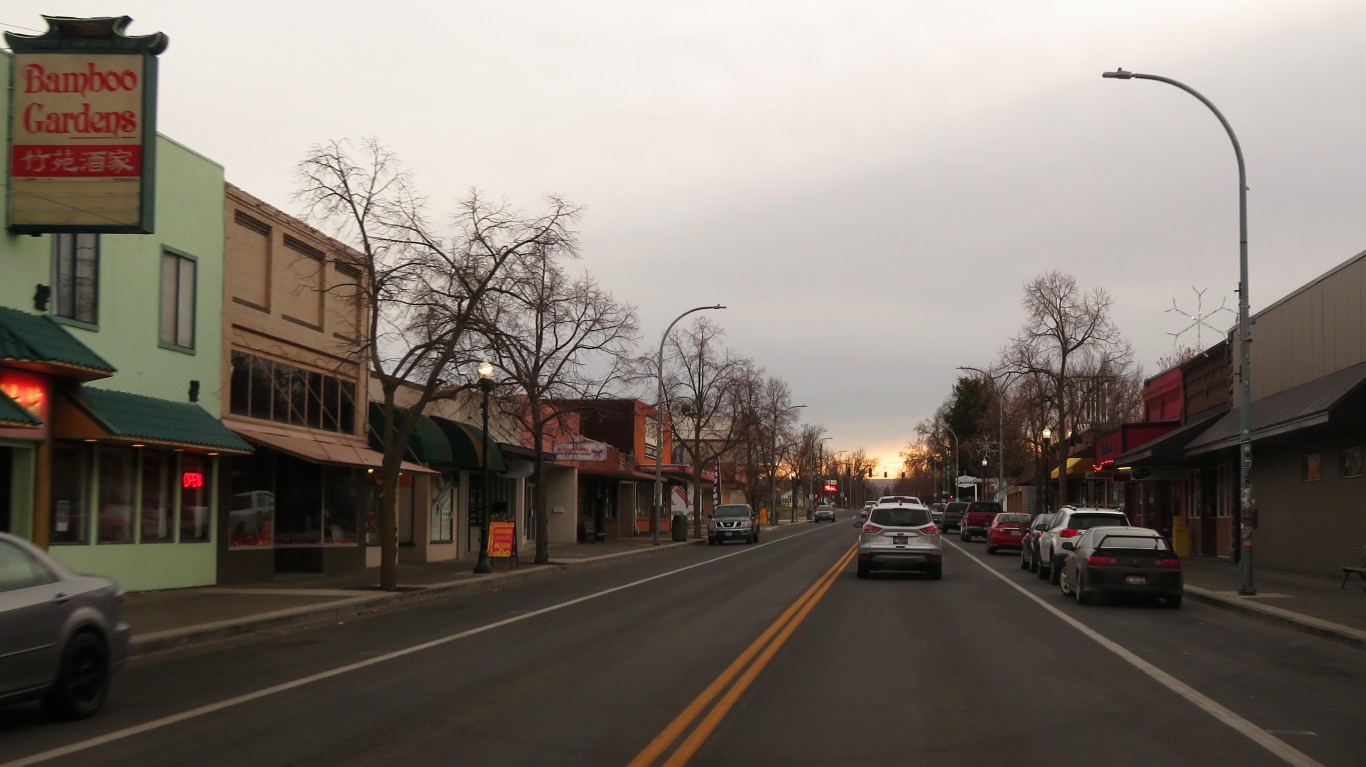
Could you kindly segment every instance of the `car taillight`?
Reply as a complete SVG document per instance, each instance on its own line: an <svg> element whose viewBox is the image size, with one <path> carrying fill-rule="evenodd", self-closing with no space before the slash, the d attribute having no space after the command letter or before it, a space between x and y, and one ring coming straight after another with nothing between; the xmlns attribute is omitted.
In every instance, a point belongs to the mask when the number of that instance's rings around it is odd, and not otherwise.
<svg viewBox="0 0 1366 767"><path fill-rule="evenodd" d="M1181 566L1180 560L1176 558L1164 558L1156 560L1155 565L1158 567L1179 569Z"/></svg>
<svg viewBox="0 0 1366 767"><path fill-rule="evenodd" d="M939 529L935 524L931 524L927 526L920 529L921 535L935 535L940 533Z"/></svg>
<svg viewBox="0 0 1366 767"><path fill-rule="evenodd" d="M1080 530L1070 528L1066 528L1059 531L1058 536L1061 538L1071 538L1081 534Z"/></svg>
<svg viewBox="0 0 1366 767"><path fill-rule="evenodd" d="M881 531L881 527L871 523L868 523L862 527L861 532L868 533L876 533Z"/></svg>
<svg viewBox="0 0 1366 767"><path fill-rule="evenodd" d="M1099 555L1093 555L1087 558L1087 564L1092 566L1099 565L1113 565L1117 563L1117 559L1115 557Z"/></svg>

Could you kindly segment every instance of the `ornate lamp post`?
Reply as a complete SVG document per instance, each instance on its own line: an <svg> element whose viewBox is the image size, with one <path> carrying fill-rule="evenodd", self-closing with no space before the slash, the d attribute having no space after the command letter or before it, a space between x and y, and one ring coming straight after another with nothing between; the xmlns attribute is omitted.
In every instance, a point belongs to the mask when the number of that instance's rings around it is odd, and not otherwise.
<svg viewBox="0 0 1366 767"><path fill-rule="evenodd" d="M1051 509L1048 499L1050 488L1048 475L1051 462L1049 454L1050 444L1052 433L1050 428L1046 427L1041 431L1042 441L1043 473L1040 479L1041 488L1043 493L1044 509L1045 513Z"/></svg>
<svg viewBox="0 0 1366 767"><path fill-rule="evenodd" d="M1240 393L1240 498L1237 523L1240 540L1234 550L1240 564L1240 583L1238 591L1240 595L1256 595L1253 574L1253 543L1255 524L1254 514L1255 505L1250 474L1252 459L1250 428L1251 395L1250 370L1251 336L1249 323L1246 176L1243 155L1235 133L1220 111L1204 96L1181 82L1157 75L1134 73L1118 68L1113 72L1104 72L1101 77L1109 79L1145 79L1166 83L1187 92L1201 102L1214 114L1226 131L1234 150L1238 172L1240 257L1239 305L1240 369L1239 375Z"/></svg>
<svg viewBox="0 0 1366 767"><path fill-rule="evenodd" d="M697 311L726 309L726 306L719 305L701 306L688 310L679 315L669 324L661 338L657 359L658 393L657 407L660 429L655 459L655 487L652 523L653 545L660 545L659 530L663 500L662 479L662 454L664 443L664 425L663 420L665 400L664 386L663 355L665 342L672 328L684 317Z"/></svg>
<svg viewBox="0 0 1366 767"><path fill-rule="evenodd" d="M493 383L493 365L486 360L479 365L479 384L482 394L481 414L484 444L481 454L481 466L482 480L481 484L480 535L480 545L478 559L473 571L479 574L493 573L493 569L488 554L489 541L490 505L489 492L490 488L489 455L490 440L489 433L489 398Z"/></svg>

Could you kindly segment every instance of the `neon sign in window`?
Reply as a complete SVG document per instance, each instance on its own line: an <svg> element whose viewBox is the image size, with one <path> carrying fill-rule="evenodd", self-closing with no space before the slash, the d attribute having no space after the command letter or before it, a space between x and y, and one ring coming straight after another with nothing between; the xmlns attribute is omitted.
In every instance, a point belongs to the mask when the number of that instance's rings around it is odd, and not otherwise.
<svg viewBox="0 0 1366 767"><path fill-rule="evenodd" d="M182 488L204 488L204 478L202 472L184 472L182 478Z"/></svg>

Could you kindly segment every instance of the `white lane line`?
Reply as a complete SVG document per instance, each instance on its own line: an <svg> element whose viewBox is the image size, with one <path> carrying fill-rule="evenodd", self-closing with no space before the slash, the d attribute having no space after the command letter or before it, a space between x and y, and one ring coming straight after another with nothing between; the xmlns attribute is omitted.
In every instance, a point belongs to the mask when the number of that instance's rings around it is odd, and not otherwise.
<svg viewBox="0 0 1366 767"><path fill-rule="evenodd" d="M410 655L609 595L753 551L759 548L814 532L814 528L727 554L719 554L711 559L516 616L371 658L199 707L15 760L0 763L0 767L26 767L100 746L322 681Z"/></svg>
<svg viewBox="0 0 1366 767"><path fill-rule="evenodd" d="M1245 737L1279 757L1287 763L1299 767L1324 767L1320 763L1205 695L1090 628L1005 576L960 546L949 542L950 546L964 554L967 558L1080 632L1156 681L1192 703Z"/></svg>

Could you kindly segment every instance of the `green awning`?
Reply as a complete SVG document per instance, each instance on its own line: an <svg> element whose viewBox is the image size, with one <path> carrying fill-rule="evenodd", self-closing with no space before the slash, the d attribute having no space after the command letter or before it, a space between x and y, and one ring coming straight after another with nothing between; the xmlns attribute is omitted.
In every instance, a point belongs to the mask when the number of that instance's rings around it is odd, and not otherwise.
<svg viewBox="0 0 1366 767"><path fill-rule="evenodd" d="M473 470L483 469L483 457L486 449L488 456L488 470L500 472L506 471L506 463L496 441L485 435L480 428L464 423L432 415L432 419L445 435L452 451L452 466L462 469Z"/></svg>
<svg viewBox="0 0 1366 767"><path fill-rule="evenodd" d="M7 307L0 307L0 361L10 367L85 381L112 376L117 371L114 367L78 340L49 316L31 314Z"/></svg>
<svg viewBox="0 0 1366 767"><path fill-rule="evenodd" d="M252 452L251 447L212 415L196 404L166 400L116 391L84 387L70 395L72 403L90 419L72 419L70 424L63 424L62 438L109 439L130 443L139 442L174 448L194 448L227 453L246 454Z"/></svg>
<svg viewBox="0 0 1366 767"><path fill-rule="evenodd" d="M2 392L0 392L0 428L28 428L40 426L41 422L25 409Z"/></svg>
<svg viewBox="0 0 1366 767"><path fill-rule="evenodd" d="M407 446L407 459L431 466L450 466L453 462L453 452L447 437L440 427L428 416L420 415ZM369 402L369 444L372 449L383 452L384 445L380 435L384 416L382 403ZM395 417L400 418L407 413L405 408L396 408Z"/></svg>

